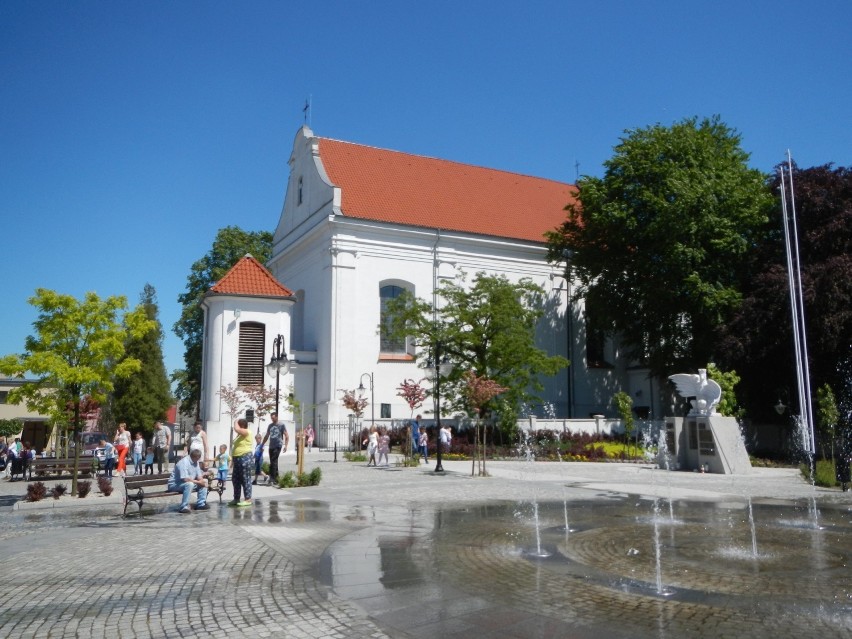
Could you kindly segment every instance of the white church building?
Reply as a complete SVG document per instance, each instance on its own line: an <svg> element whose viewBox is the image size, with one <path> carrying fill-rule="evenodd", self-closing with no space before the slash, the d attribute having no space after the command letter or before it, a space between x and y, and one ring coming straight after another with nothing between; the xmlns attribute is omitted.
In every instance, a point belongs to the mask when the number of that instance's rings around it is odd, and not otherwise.
<svg viewBox="0 0 852 639"><path fill-rule="evenodd" d="M315 422L345 421L349 412L341 403L342 391L364 386L372 405L365 409L365 417L408 419L412 411L396 392L403 380L424 378L409 344L384 341L378 331L385 301L405 290L431 302L435 288L443 281L470 281L477 272L532 280L545 290L547 314L539 326L538 347L571 360L571 366L544 380L543 400L561 418L588 418L592 413L615 414L609 401L617 390L630 391L636 405L648 404L652 415L656 409L646 369L629 369L610 341L587 339L582 303L571 302L572 283L565 279L565 265L548 263L544 234L564 221L565 206L572 201L573 187L567 183L318 137L306 125L297 132L289 161L290 173L282 213L275 232L272 257L265 267L249 256L237 264L204 298L205 324L201 413L212 442L227 441L231 418L218 392L221 387L253 380L275 386L275 379L263 369L272 355L274 338L283 334L290 370L280 378L282 398L292 391L305 415L281 417Z"/></svg>

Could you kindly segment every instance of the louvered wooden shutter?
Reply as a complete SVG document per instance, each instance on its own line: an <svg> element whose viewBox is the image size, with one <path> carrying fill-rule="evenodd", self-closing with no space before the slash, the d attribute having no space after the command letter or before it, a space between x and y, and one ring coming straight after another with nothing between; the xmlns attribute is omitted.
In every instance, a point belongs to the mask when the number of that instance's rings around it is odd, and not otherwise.
<svg viewBox="0 0 852 639"><path fill-rule="evenodd" d="M264 385L264 361L265 325L254 322L242 322L239 328L238 386Z"/></svg>

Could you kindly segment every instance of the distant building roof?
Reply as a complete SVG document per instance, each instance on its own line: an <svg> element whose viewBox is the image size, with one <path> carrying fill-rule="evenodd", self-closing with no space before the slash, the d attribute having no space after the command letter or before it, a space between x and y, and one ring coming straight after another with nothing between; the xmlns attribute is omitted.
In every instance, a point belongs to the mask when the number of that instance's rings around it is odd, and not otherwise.
<svg viewBox="0 0 852 639"><path fill-rule="evenodd" d="M293 292L278 282L265 266L250 254L246 254L213 286L209 289L208 294L232 295L260 297L293 297Z"/></svg>
<svg viewBox="0 0 852 639"><path fill-rule="evenodd" d="M565 220L565 206L574 201L575 187L567 183L428 157L414 155L325 138L318 138L320 159L331 181L341 189L341 210L344 215L356 218L539 242L543 242L545 232L556 228Z"/></svg>

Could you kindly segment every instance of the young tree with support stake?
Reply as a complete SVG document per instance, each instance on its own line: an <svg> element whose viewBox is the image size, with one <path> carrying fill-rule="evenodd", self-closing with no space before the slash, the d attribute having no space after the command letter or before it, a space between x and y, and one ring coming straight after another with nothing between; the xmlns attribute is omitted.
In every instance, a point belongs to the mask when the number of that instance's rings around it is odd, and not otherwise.
<svg viewBox="0 0 852 639"><path fill-rule="evenodd" d="M410 409L410 415L409 424L407 428L408 436L407 445L403 447L403 453L405 458L411 457L413 450L413 434L411 424L415 410L423 405L427 395L426 391L419 383L412 379L404 379L401 385L397 389L397 396L402 397L408 405Z"/></svg>
<svg viewBox="0 0 852 639"><path fill-rule="evenodd" d="M56 421L62 418L68 404L72 405L75 448L74 476L72 480L72 493L76 494L80 451L80 435L82 426L81 405L86 396L101 402L113 390L116 379L124 379L141 368L140 360L125 356L125 344L128 337L138 338L156 328L156 323L149 320L141 306L128 313L126 297L112 296L103 300L93 292L87 293L82 300L47 289L38 289L29 302L38 309L39 315L34 323L35 335L26 337L24 354L6 355L0 362L0 372L12 377L23 378L28 372L38 380L26 383L10 392L10 402L24 401L29 409L50 415Z"/></svg>
<svg viewBox="0 0 852 639"><path fill-rule="evenodd" d="M507 390L496 382L485 377L480 377L471 371L466 371L462 377L463 381L462 392L466 403L476 417L475 426L475 442L472 469L472 477L476 472L479 461L479 476L487 476L485 465L485 454L486 446L485 429L482 433L481 449L480 445L480 425L482 413L485 407L493 398Z"/></svg>

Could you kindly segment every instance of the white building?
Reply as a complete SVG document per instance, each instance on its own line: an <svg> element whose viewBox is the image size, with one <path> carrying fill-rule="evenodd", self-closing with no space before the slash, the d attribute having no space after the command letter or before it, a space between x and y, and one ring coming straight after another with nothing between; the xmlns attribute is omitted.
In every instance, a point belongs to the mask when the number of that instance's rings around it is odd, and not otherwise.
<svg viewBox="0 0 852 639"><path fill-rule="evenodd" d="M408 344L382 343L379 333L383 301L405 290L430 301L438 283L484 272L517 280L527 276L545 289L548 316L542 321L537 344L551 353L568 357L573 366L546 380L543 400L552 404L558 417L587 417L593 413L614 413L609 405L612 395L622 388L632 393L640 406L653 394L644 370L627 371L610 342L589 344L593 352L588 358L582 305L569 304L571 284L564 279L564 265L547 263L544 233L559 226L573 197L571 184L382 149L314 136L307 126L297 132L289 162L290 174L282 214L275 233L269 269L281 287L277 296L247 304L240 296L215 294L207 300L206 346L219 349L205 355L204 416L208 424L221 422L221 410L212 394L220 384L235 383L239 328L246 319L264 325L265 360L270 359L272 338L279 333L285 335L288 356L297 363L287 380L304 406L310 406L312 420L341 421L348 413L341 403L342 390L373 383L375 417L408 418L411 412L396 392L404 378L423 378ZM233 315L238 307L242 313L239 323Z"/></svg>

